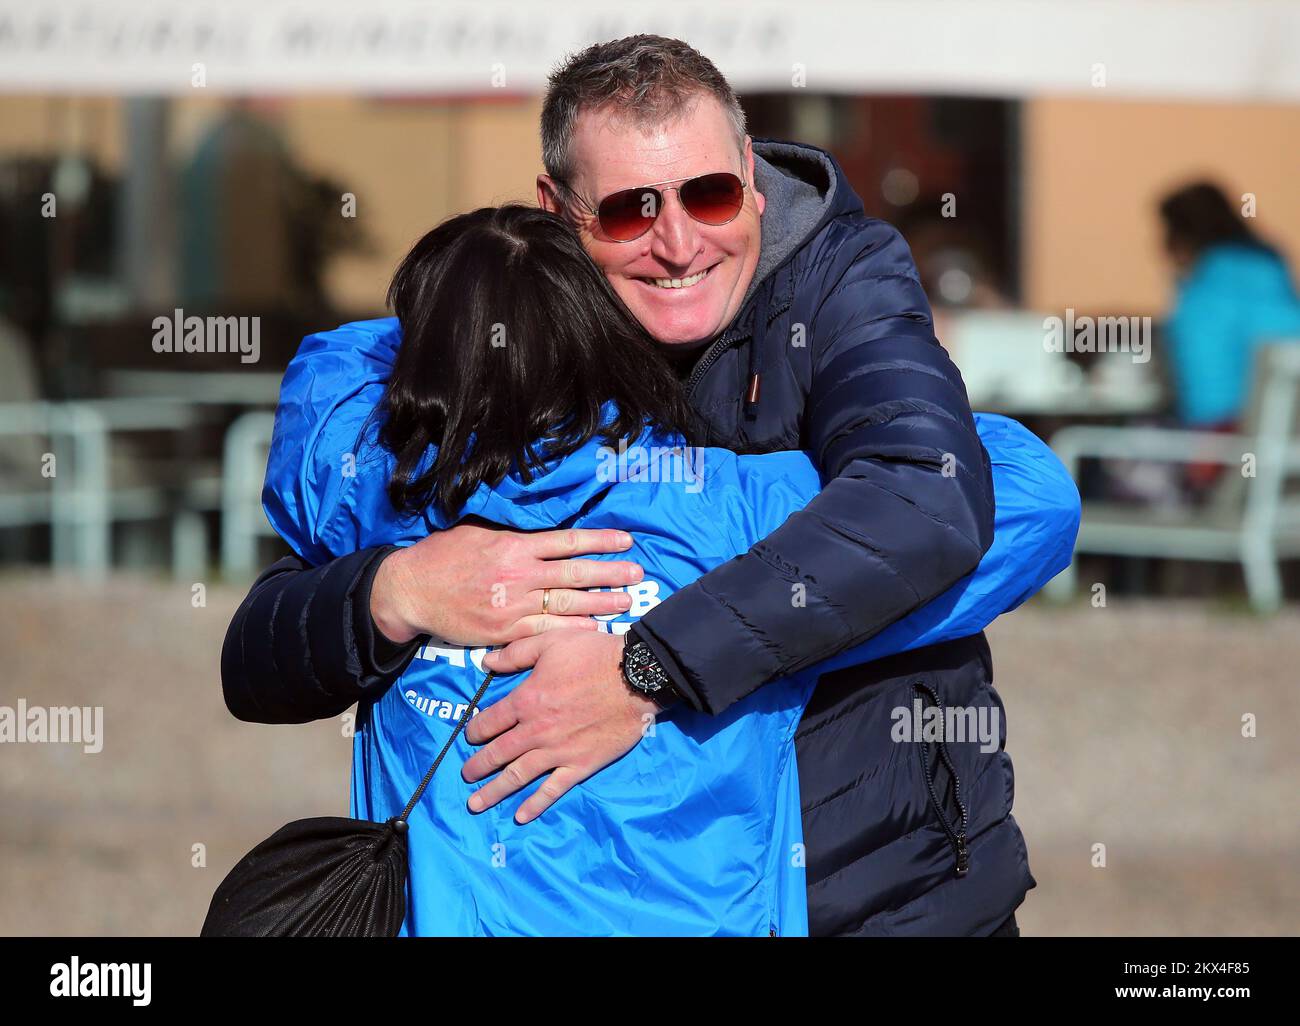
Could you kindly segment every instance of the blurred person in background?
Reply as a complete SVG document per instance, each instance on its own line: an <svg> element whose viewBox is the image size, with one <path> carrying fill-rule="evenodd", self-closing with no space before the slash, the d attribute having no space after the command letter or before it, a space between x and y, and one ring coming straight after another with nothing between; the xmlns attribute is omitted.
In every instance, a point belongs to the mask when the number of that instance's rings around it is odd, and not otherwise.
<svg viewBox="0 0 1300 1026"><path fill-rule="evenodd" d="M1159 205L1166 251L1177 278L1175 301L1166 325L1169 363L1176 395L1176 414L1183 427L1220 432L1236 431L1249 394L1255 350L1264 342L1300 341L1300 302L1285 259L1255 234L1218 185L1202 182L1183 187L1167 195ZM1195 496L1212 484L1223 468L1215 464L1190 464L1186 482Z"/></svg>
<svg viewBox="0 0 1300 1026"><path fill-rule="evenodd" d="M339 198L346 188L327 177L316 175L296 160L274 113L276 105L240 98L223 108L207 127L180 175L181 205L179 301L184 307L211 308L219 304L308 314L313 318L336 314L323 278L330 259L345 252L365 252L370 244L354 219L338 216Z"/></svg>
<svg viewBox="0 0 1300 1026"><path fill-rule="evenodd" d="M1165 254L1174 273L1174 300L1158 340L1172 400L1172 408L1132 419L1131 424L1228 434L1241 430L1251 392L1256 349L1263 344L1300 340L1300 302L1283 256L1254 233L1219 185L1198 181L1167 193L1158 205ZM1206 461L1183 464L1140 458L1103 460L1099 477L1083 485L1084 492L1115 501L1172 509L1210 502L1226 468L1223 463Z"/></svg>

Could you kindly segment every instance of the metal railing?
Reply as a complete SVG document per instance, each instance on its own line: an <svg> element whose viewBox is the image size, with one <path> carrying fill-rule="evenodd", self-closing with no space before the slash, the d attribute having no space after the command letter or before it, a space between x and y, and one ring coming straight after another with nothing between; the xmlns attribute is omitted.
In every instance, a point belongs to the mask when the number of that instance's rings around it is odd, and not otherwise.
<svg viewBox="0 0 1300 1026"><path fill-rule="evenodd" d="M183 399L121 399L0 403L0 437L34 436L49 440L49 451L36 454L41 462L27 475L19 475L0 495L0 529L47 524L51 531L51 565L94 579L104 577L112 562L112 529L114 522L170 519L172 571L179 576L201 574L207 565L208 538L203 513L218 509L221 514L221 564L225 575L241 579L256 572L258 539L273 534L261 510L260 495L274 418L271 412L251 411L232 422L224 437L220 481L198 477L177 495L174 488L148 484L114 487L110 473L111 437L120 432L186 430L204 419L199 405Z"/></svg>

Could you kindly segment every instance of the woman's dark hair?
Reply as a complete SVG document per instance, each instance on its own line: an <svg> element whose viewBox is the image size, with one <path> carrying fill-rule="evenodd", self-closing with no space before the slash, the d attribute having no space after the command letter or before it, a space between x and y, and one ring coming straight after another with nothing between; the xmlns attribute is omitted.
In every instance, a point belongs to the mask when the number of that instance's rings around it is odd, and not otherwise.
<svg viewBox="0 0 1300 1026"><path fill-rule="evenodd" d="M573 229L559 217L537 208L512 204L465 213L443 222L418 241L395 272L387 297L402 326L402 342L379 414L383 419L378 439L398 460L387 491L396 510L414 513L434 503L453 516L482 482L494 487L511 471L527 482L548 461L566 456L597 436L612 447L622 438L635 439L648 424L693 438L694 424L682 387L651 338L590 259ZM603 405L613 402L617 415L609 420ZM436 458L426 466L429 445L437 446Z"/></svg>
<svg viewBox="0 0 1300 1026"><path fill-rule="evenodd" d="M1258 239L1219 187L1209 182L1200 182L1183 187L1167 195L1160 203L1159 210L1165 228L1167 244L1185 247L1193 256L1210 246L1226 242L1235 242L1267 249L1267 245Z"/></svg>

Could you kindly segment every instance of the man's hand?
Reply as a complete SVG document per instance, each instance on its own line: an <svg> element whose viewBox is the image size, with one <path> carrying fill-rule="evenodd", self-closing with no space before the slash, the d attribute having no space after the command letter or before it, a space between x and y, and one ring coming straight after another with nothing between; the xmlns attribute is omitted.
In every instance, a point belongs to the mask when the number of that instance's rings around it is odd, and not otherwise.
<svg viewBox="0 0 1300 1026"><path fill-rule="evenodd" d="M531 676L507 696L470 719L464 734L472 744L490 742L463 765L462 776L471 783L501 771L469 799L468 808L475 813L491 807L544 774L550 775L516 812L516 823L526 823L538 816L571 788L627 753L642 739L659 709L653 700L635 694L622 679L619 667L624 639L607 634L560 631L517 641L484 657L483 667L498 673L512 673L535 665Z"/></svg>
<svg viewBox="0 0 1300 1026"><path fill-rule="evenodd" d="M589 592L581 589L596 587L619 587L641 581L644 571L637 563L571 558L584 555L625 551L633 544L630 535L623 531L577 529L524 533L466 523L434 533L411 546L394 551L380 563L371 591L371 615L382 634L400 645L423 633L450 644L470 646L504 644L560 626L596 630L593 616L620 613L630 608L631 598L624 592ZM543 589L550 589L547 613L543 614Z"/></svg>

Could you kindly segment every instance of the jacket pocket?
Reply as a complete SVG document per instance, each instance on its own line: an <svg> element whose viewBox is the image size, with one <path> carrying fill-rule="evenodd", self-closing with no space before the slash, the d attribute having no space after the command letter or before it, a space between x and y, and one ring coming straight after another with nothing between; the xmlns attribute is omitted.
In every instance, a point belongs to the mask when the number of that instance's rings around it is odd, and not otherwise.
<svg viewBox="0 0 1300 1026"><path fill-rule="evenodd" d="M969 850L966 833L968 822L968 810L962 799L960 781L946 745L946 715L942 699L936 688L918 679L912 683L913 693L922 698L923 712L928 698L931 707L938 708L940 735L937 742L928 742L919 737L915 741L931 805L954 850L957 877L967 876L969 868ZM936 772L940 764L948 775L948 786L951 790L958 817L955 823L946 810L935 781ZM930 749L932 743L937 761L932 761Z"/></svg>

